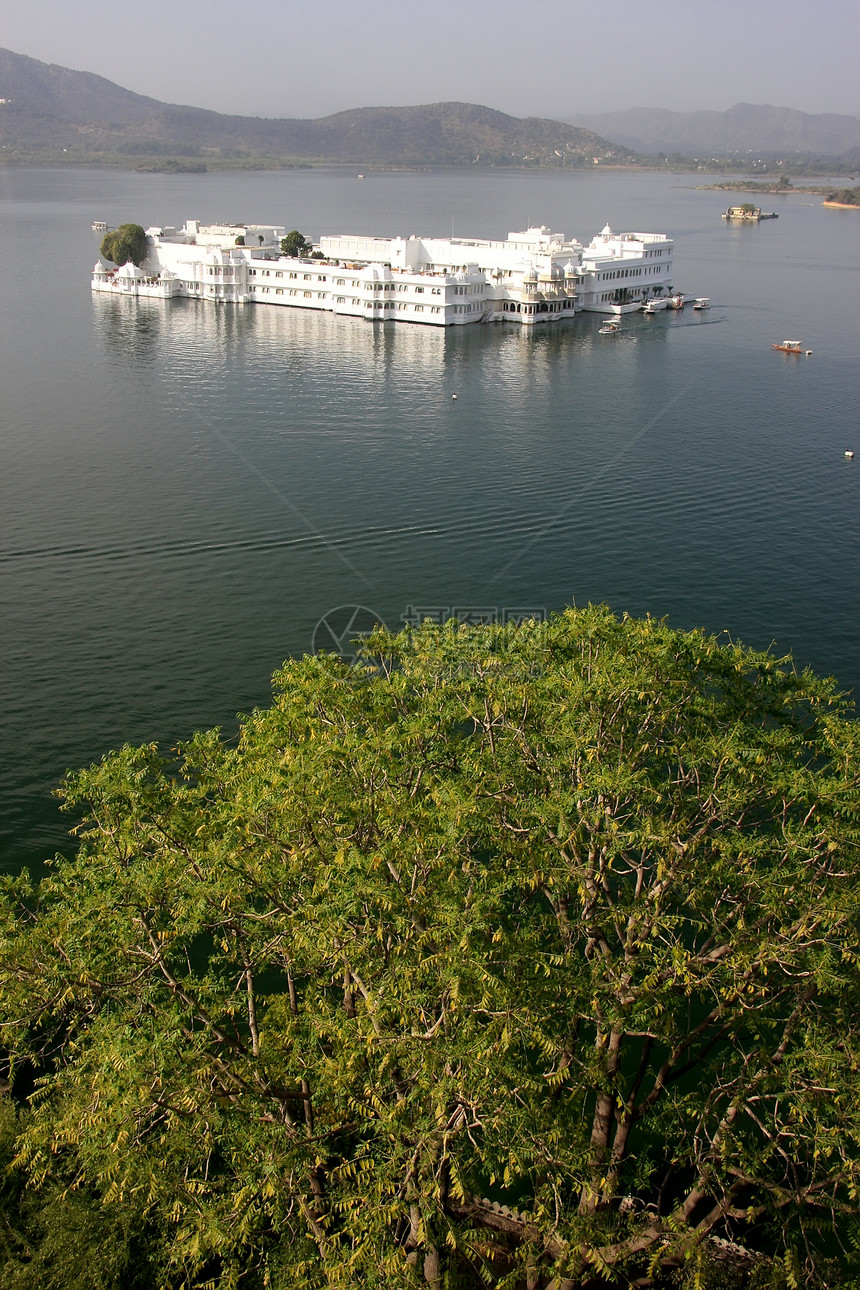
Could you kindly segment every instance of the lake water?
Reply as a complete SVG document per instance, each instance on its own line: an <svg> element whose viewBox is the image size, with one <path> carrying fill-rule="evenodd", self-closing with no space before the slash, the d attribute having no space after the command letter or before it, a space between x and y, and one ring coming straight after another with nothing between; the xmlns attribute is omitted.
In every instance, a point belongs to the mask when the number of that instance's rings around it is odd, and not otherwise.
<svg viewBox="0 0 860 1290"><path fill-rule="evenodd" d="M235 713L269 702L269 675L285 658L311 649L317 622L338 605L364 605L395 628L409 609L548 609L592 601L788 651L853 691L860 687L860 448L857 335L860 213L825 209L810 195L772 199L781 218L753 227L727 226L719 217L730 195L696 190L694 176L527 172L355 174L339 171L169 176L0 167L0 354L0 555L2 658L0 865L13 870L70 846L51 791L63 773L126 741L172 744L201 726L235 727ZM708 313L626 317L623 336L601 338L595 314L529 333L496 325L448 331L264 308L218 309L200 302L133 302L90 296L89 277L99 246L90 221L181 222L188 218L281 222L315 237L342 232L496 236L540 222L587 242L602 226L667 232L676 238L676 287L713 300ZM769 348L784 337L799 337L814 356L798 359Z"/></svg>

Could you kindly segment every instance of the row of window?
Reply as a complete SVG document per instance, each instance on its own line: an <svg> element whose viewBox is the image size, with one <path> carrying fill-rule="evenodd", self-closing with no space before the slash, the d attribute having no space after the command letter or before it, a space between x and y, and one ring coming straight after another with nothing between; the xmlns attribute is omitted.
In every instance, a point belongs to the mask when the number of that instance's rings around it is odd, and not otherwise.
<svg viewBox="0 0 860 1290"><path fill-rule="evenodd" d="M425 311L425 305L382 300L363 301L357 297L346 297L341 295L336 297L337 305L377 310L383 309L401 311L411 310L416 313ZM504 301L502 307L505 312L530 314L552 312L561 312L575 308L575 299L563 298L559 300L528 305L512 301ZM289 289L250 285L249 292L255 295L272 294L303 298L324 301L328 298L326 292L306 290L300 291L296 288ZM454 313L460 315L472 314L481 312L482 302L454 305ZM182 284L187 291L201 290L200 284L189 282ZM429 306L427 311L438 315L441 307ZM610 300L613 293L604 293L601 300ZM216 287L210 286L207 291L214 293Z"/></svg>
<svg viewBox="0 0 860 1290"><path fill-rule="evenodd" d="M642 270L636 270L626 269L607 272L601 275L601 281L614 280L620 278L626 278L630 276L637 276Z"/></svg>
<svg viewBox="0 0 860 1290"><path fill-rule="evenodd" d="M661 265L647 266L643 268L632 268L605 272L598 275L598 280L613 280L619 278L623 278L653 274L659 274L669 269L669 264Z"/></svg>
<svg viewBox="0 0 860 1290"><path fill-rule="evenodd" d="M287 277L294 280L298 278L297 272L291 271L286 274L282 271L260 270L251 268L249 271L249 276L260 276L282 278ZM318 282L327 282L327 275L319 275L315 275ZM301 278L306 281L310 281L314 275L308 273L304 273Z"/></svg>
<svg viewBox="0 0 860 1290"><path fill-rule="evenodd" d="M206 285L198 281L190 281L179 284L186 290L199 292L206 291L213 293L226 293L228 297L232 297L238 290L238 285L228 282L223 284L219 283ZM254 287L247 288L253 291Z"/></svg>
<svg viewBox="0 0 860 1290"><path fill-rule="evenodd" d="M259 287L252 285L248 288L250 293L271 294L274 289L274 294L281 296L287 294L292 297L298 296L299 292L297 288L286 289L282 288ZM311 290L303 290L301 294L303 298L313 298L314 294ZM317 291L316 298L322 300L327 298L327 292Z"/></svg>
<svg viewBox="0 0 860 1290"><path fill-rule="evenodd" d="M388 282L362 283L351 280L349 285L363 287L369 291L379 292L402 293L414 290L417 295L427 293L438 296L442 294L442 288L438 287L427 288L417 285L413 287L409 285ZM249 269L249 276L260 276L282 278L286 275L281 271L261 270ZM347 286L347 280L342 278L332 279L337 286ZM318 282L324 282L328 280L326 275L315 275ZM286 276L290 279L297 279L297 272L289 272ZM466 288L455 288L456 294L465 294ZM310 280L313 275L306 273L302 275L304 280Z"/></svg>
<svg viewBox="0 0 860 1290"><path fill-rule="evenodd" d="M367 291L399 293L405 293L413 289L416 294L424 294L428 289L422 286L411 287L407 284L383 283L369 283L353 282L349 285L360 288L364 287ZM429 294L438 295L442 294L441 288L434 287L429 289ZM338 280L339 285L346 285L345 280Z"/></svg>
<svg viewBox="0 0 860 1290"><path fill-rule="evenodd" d="M620 278L626 278L634 276L641 276L644 270L640 268L625 269L607 272L600 275L600 280L612 280ZM648 272L656 271L649 268Z"/></svg>
<svg viewBox="0 0 860 1290"><path fill-rule="evenodd" d="M364 302L364 308L378 310L384 309L399 311L411 310L416 313L425 311L425 306L421 304L410 305L406 302L399 302L371 301L363 302L359 299L353 298L348 300L343 297L338 297L338 303L346 303L361 307ZM440 312L440 306L426 307L428 312L435 314Z"/></svg>
<svg viewBox="0 0 860 1290"><path fill-rule="evenodd" d="M411 289L417 294L424 294L426 290L433 295L442 295L442 287L425 288L419 285L412 286L398 283L378 283L356 284L352 281L351 285L366 286L366 290L378 292L405 293ZM267 277L297 279L299 275L294 271L287 272L276 270L249 268L248 277ZM460 296L471 294L483 294L484 283L455 286L454 294ZM207 271L210 276L233 277L233 270L209 267ZM322 274L313 275L309 273L302 273L302 279L309 282L314 276L317 282L328 282L327 276ZM340 278L333 280L337 286L347 286L347 280Z"/></svg>
<svg viewBox="0 0 860 1290"><path fill-rule="evenodd" d="M503 311L513 313L519 313L530 315L537 313L562 312L569 309L573 310L575 306L575 301L572 297L548 302L540 302L534 305L522 304L512 301L503 303Z"/></svg>
<svg viewBox="0 0 860 1290"><path fill-rule="evenodd" d="M425 311L425 306L421 304L411 305L405 302L384 301L380 300L364 301L356 297L337 296L335 301L338 305L377 310L383 309L401 311L409 309L416 313ZM287 295L295 297L301 294L302 298L313 299L314 295L317 300L324 301L328 298L327 293L320 291L315 293L307 289L299 293L298 289L290 289L250 286L249 291L254 294L275 294L279 296ZM437 314L441 311L439 306L429 306L426 311ZM457 312L472 311L473 306L457 307ZM190 290L192 284L187 284Z"/></svg>

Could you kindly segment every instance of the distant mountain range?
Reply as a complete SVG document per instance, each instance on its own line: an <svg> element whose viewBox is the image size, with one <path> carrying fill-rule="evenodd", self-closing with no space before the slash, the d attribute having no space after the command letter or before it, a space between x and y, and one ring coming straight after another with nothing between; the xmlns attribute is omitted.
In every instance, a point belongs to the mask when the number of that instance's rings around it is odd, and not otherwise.
<svg viewBox="0 0 860 1290"><path fill-rule="evenodd" d="M687 113L658 109L640 108L596 114L585 114L569 118L570 123L598 132L616 143L646 156L680 154L686 157L702 158L757 155L787 157L793 154L837 157L860 147L860 118L836 114L809 114L787 108L740 103L723 112L697 111Z"/></svg>
<svg viewBox="0 0 860 1290"><path fill-rule="evenodd" d="M594 160L629 161L630 151L571 124L537 118L521 119L474 104L442 103L422 106L361 108L318 119L274 119L234 116L197 108L173 105L130 92L99 76L47 64L0 49L0 140L7 157L63 149L78 157L108 154L134 157L258 157L398 165L528 164L591 165Z"/></svg>
<svg viewBox="0 0 860 1290"><path fill-rule="evenodd" d="M37 158L66 151L69 159L126 158L130 164L152 163L152 159L194 158L199 169L208 161L231 164L265 159L271 162L331 161L370 165L585 165L635 162L639 157L732 158L746 163L751 157L812 157L839 160L844 165L860 165L860 118L834 114L812 115L786 108L739 104L725 112L701 111L687 113L645 108L573 117L566 122L537 118L519 118L475 104L450 102L419 106L359 108L316 119L277 119L238 116L167 103L132 92L100 76L55 66L0 48L0 158Z"/></svg>

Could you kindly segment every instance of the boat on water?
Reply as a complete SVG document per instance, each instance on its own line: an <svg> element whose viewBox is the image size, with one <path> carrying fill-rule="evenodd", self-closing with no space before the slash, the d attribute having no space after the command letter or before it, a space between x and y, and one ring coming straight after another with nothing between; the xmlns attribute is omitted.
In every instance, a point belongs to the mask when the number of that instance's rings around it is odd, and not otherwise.
<svg viewBox="0 0 860 1290"><path fill-rule="evenodd" d="M693 306L693 310L705 310L710 308L710 298L701 297L695 299Z"/></svg>
<svg viewBox="0 0 860 1290"><path fill-rule="evenodd" d="M620 326L618 323L610 321L603 324L599 329L598 334L603 335L616 335L621 331Z"/></svg>
<svg viewBox="0 0 860 1290"><path fill-rule="evenodd" d="M665 310L668 305L668 299L664 297L660 298L655 298L648 299L643 308L643 312L650 315Z"/></svg>
<svg viewBox="0 0 860 1290"><path fill-rule="evenodd" d="M92 231L103 232L108 232L108 225L106 221L102 220L93 220L91 226Z"/></svg>
<svg viewBox="0 0 860 1290"><path fill-rule="evenodd" d="M686 299L683 294L679 292L667 300L667 307L676 310L682 310L686 303Z"/></svg>
<svg viewBox="0 0 860 1290"><path fill-rule="evenodd" d="M772 349L788 353L798 354L807 356L811 356L812 351L804 348L801 341L793 340L785 340L780 343L772 343Z"/></svg>

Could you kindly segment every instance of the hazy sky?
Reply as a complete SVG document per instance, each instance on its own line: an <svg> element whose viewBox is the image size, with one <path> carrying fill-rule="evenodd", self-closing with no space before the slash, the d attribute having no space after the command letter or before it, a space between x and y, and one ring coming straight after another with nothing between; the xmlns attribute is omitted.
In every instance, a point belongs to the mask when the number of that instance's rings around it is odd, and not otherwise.
<svg viewBox="0 0 860 1290"><path fill-rule="evenodd" d="M860 3L856 0L307 0L146 0L140 5L104 0L42 0L27 5L4 0L0 45L47 62L103 75L125 87L163 100L247 115L313 117L357 106L411 104L455 100L485 104L514 114L562 117L638 106L724 109L739 101L860 115Z"/></svg>

